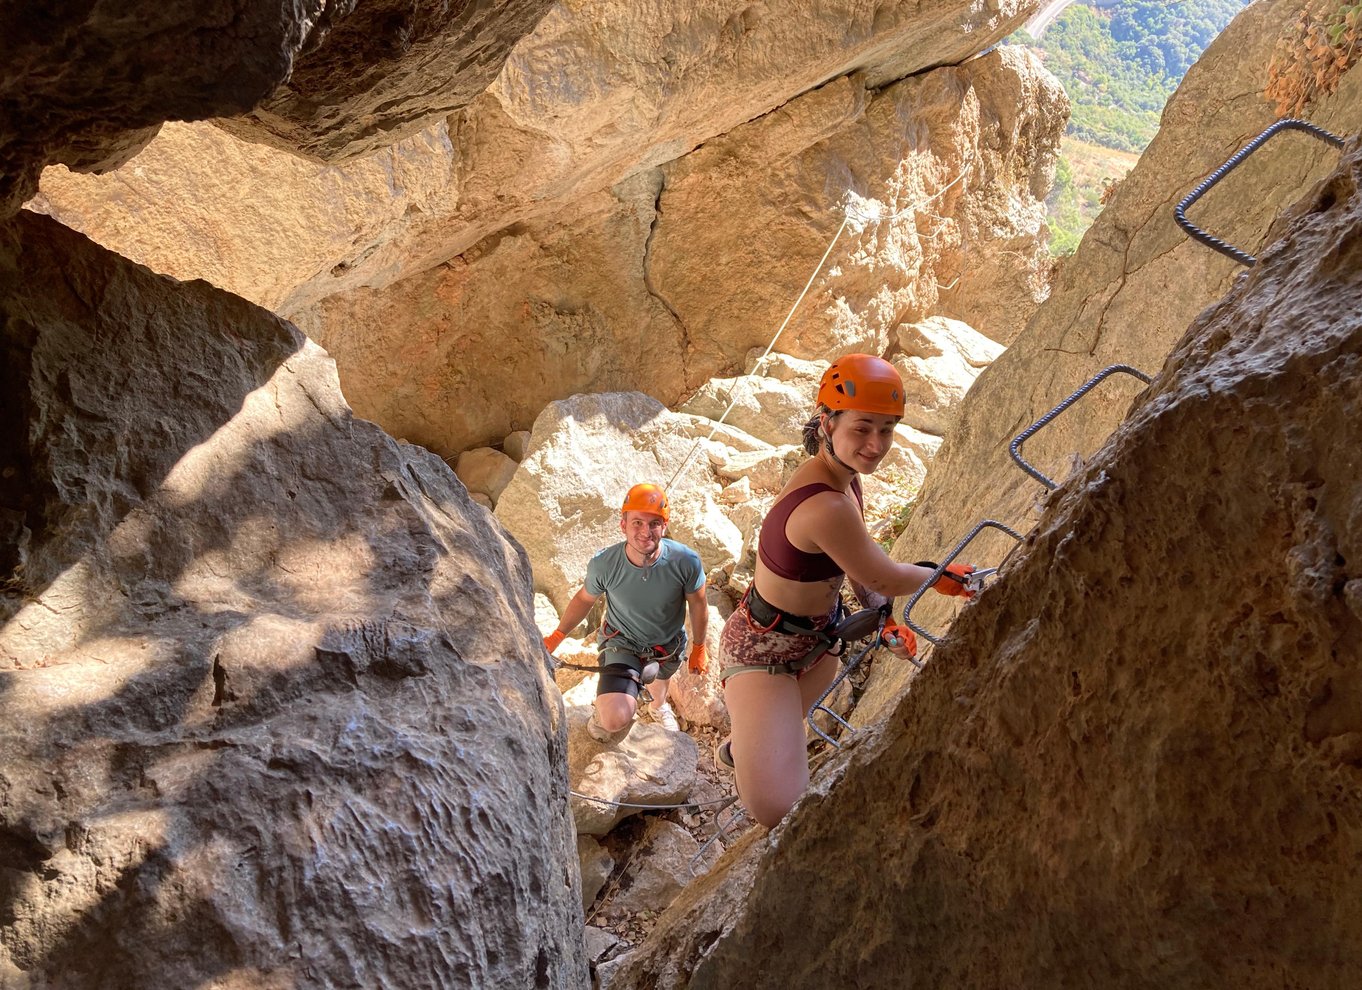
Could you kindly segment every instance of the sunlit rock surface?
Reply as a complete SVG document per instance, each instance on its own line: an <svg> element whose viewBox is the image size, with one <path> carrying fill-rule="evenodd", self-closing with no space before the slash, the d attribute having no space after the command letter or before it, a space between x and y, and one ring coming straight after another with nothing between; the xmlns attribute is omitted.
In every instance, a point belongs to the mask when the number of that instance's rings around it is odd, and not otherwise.
<svg viewBox="0 0 1362 990"><path fill-rule="evenodd" d="M1356 441L1362 428L1362 154L1355 147L1344 168L1296 207L1284 237L1266 248L1259 265L1195 321L1116 434L1060 491L998 583L970 605L879 729L865 734L776 830L728 853L725 877L692 887L660 920L649 943L611 966L607 987L896 988L1221 986L1347 988L1362 963L1362 751L1362 465Z"/></svg>
<svg viewBox="0 0 1362 990"><path fill-rule="evenodd" d="M203 283L177 284L115 256L46 218L24 213L0 229L0 432L0 546L6 578L0 599L0 986L11 987L583 986L586 976L575 843L568 807L564 713L533 626L528 562L439 459L354 417L340 396L331 360L284 321Z"/></svg>
<svg viewBox="0 0 1362 990"><path fill-rule="evenodd" d="M385 149L322 167L262 146L233 151L209 123L165 132L156 154L117 178L50 173L43 185L52 210L67 223L148 267L182 278L203 277L287 316L341 290L383 286L462 254L498 230L556 215L564 206L667 162L833 79L853 73L872 87L939 65L962 61L1006 35L1038 7L1037 0L890 2L870 8L857 0L815 5L750 3L745 0L606 0L556 4L511 52L502 71L482 95L457 113L432 113L419 140L445 144L425 152L410 146L395 159ZM248 258L252 249L280 254L268 241L278 212L314 214L339 204L356 225L352 242L315 233L304 223L293 224L293 256L272 282ZM229 191L232 210L211 218L215 244L185 238L182 221L163 199L198 213ZM300 59L296 75L324 88L349 89L354 81L311 71L326 58L326 47ZM324 104L316 109L317 127L358 130L373 126L367 116L353 122ZM402 36L376 30L368 56L385 66ZM497 4L498 16L518 25L541 0L521 0L515 5ZM262 112L236 128L293 127L293 123ZM330 36L343 54L354 39L343 23ZM360 5L347 21L370 22L371 3ZM385 87L368 65L354 75ZM388 139L417 140L403 124ZM275 100L293 101L297 88L292 82ZM444 56L450 63L468 55L461 47ZM443 96L433 84L427 97L433 107ZM390 169L388 189L372 183ZM424 57L427 48L417 44L408 57Z"/></svg>
<svg viewBox="0 0 1362 990"><path fill-rule="evenodd" d="M1299 14L1299 4L1277 0L1250 5L1226 28L1189 72L1166 108L1158 136L1120 185L1072 257L1062 264L1054 291L1008 350L983 373L955 415L954 428L934 462L912 520L893 552L903 560L940 559L985 518L999 521L1025 534L1034 523L1045 488L1010 459L1009 442L1104 368L1121 363L1154 375L1193 318L1228 290L1244 269L1231 259L1189 239L1173 222L1173 208L1212 172L1275 121L1272 104L1261 96L1274 43ZM1339 151L1307 135L1287 130L1266 143L1188 210L1188 218L1214 235L1255 255L1271 240L1272 219L1338 163ZM1038 470L1058 482L1103 442L1125 415L1142 384L1118 372L1025 442L1020 453ZM1362 132L1362 72L1345 74L1338 93L1308 110L1310 120L1345 137ZM990 529L970 546L965 556L982 566L998 564L1014 541ZM873 722L902 688L902 677L892 676L872 691L860 714ZM927 627L942 630L950 604L928 595L919 617Z"/></svg>
<svg viewBox="0 0 1362 990"><path fill-rule="evenodd" d="M232 129L253 139L267 139L291 152L333 157L384 146L421 128L430 117L463 107L497 75L512 45L541 18L550 0L479 3L302 0L291 5L250 0L229 4L184 4L136 0L111 6L86 3L36 5L13 1L0 4L0 34L7 42L0 78L0 218L32 195L39 169L57 161L83 172L115 169L148 143L165 120L194 120L252 112L251 119L235 121Z"/></svg>
<svg viewBox="0 0 1362 990"><path fill-rule="evenodd" d="M447 453L529 425L545 401L584 391L637 389L671 405L709 378L741 366L748 349L769 344L830 245L827 263L778 344L787 354L822 358L843 350L885 351L899 326L956 306L940 299L942 285L969 285L970 311L987 322L974 328L999 340L1011 339L1014 319L1033 310L1042 296L1044 192L1048 187L1067 102L1054 80L1020 50L1000 50L956 68L943 68L871 93L859 77L842 77L662 168L643 172L543 219L508 227L444 264L381 290L359 290L330 297L300 323L335 356L355 409L396 433ZM844 219L847 205L880 220Z"/></svg>
<svg viewBox="0 0 1362 990"><path fill-rule="evenodd" d="M242 146L208 124L170 127L143 155L113 176L80 176L52 168L32 205L150 268L183 278L202 277L289 317L336 358L348 400L358 412L397 435L450 456L529 426L545 402L583 391L642 389L668 405L715 374L732 374L748 347L768 344L851 206L861 212L843 237L781 346L794 354L889 345L896 323L939 313L967 320L995 340L1007 341L1048 289L1043 207L1067 104L1059 85L1019 48L974 57L1035 7L1026 1L972 7L958 3L814 6L668 0L643 11L634 2L556 6L515 49L489 89L460 112L394 131L398 145L324 167L263 146Z"/></svg>

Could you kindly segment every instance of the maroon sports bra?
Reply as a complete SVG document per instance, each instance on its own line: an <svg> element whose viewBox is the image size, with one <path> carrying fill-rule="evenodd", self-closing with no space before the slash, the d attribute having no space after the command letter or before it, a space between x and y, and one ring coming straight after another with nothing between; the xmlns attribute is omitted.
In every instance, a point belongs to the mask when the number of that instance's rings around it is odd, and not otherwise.
<svg viewBox="0 0 1362 990"><path fill-rule="evenodd" d="M791 580L806 583L821 581L843 575L844 571L827 554L805 552L794 546L785 535L785 527L791 513L805 500L822 492L835 492L839 490L824 483L813 483L794 490L778 502L764 520L759 534L758 555L763 564L776 575ZM859 477L853 477L851 484L851 491L864 512L863 499Z"/></svg>

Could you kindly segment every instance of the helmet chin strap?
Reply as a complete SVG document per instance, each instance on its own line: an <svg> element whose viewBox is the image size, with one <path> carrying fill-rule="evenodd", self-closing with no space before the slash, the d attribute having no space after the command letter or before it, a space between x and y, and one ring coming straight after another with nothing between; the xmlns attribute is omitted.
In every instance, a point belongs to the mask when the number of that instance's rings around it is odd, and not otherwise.
<svg viewBox="0 0 1362 990"><path fill-rule="evenodd" d="M849 471L854 475L861 473L856 469L842 460L835 452L831 436L827 426L833 416L837 415L837 413L826 414L820 428L824 441L824 447L829 456L836 464Z"/></svg>

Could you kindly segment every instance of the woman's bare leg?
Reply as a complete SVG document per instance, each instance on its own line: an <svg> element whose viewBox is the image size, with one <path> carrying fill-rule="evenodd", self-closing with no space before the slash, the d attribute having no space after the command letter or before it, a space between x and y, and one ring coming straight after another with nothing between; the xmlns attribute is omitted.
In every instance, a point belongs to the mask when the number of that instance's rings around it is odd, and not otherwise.
<svg viewBox="0 0 1362 990"><path fill-rule="evenodd" d="M738 791L748 812L763 825L774 828L807 789L809 778L804 729L804 711L801 687L793 676L755 671L730 676L725 685L724 693L732 724L731 747Z"/></svg>
<svg viewBox="0 0 1362 990"><path fill-rule="evenodd" d="M826 654L822 660L799 681L803 710L806 716L810 707L819 699L832 683L840 669L839 658Z"/></svg>

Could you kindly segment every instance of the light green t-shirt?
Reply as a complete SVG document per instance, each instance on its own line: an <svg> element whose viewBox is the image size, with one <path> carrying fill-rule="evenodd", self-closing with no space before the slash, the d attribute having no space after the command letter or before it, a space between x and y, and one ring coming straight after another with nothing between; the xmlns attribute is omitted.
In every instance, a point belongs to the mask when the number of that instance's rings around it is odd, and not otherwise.
<svg viewBox="0 0 1362 990"><path fill-rule="evenodd" d="M686 545L664 537L658 561L649 567L638 567L627 558L624 542L602 549L588 562L585 587L591 595L607 595L606 623L639 649L671 644L683 630L686 614L685 596L704 587L704 569L698 554Z"/></svg>

